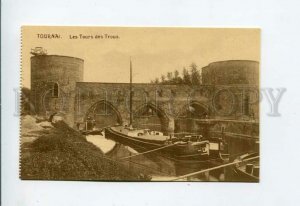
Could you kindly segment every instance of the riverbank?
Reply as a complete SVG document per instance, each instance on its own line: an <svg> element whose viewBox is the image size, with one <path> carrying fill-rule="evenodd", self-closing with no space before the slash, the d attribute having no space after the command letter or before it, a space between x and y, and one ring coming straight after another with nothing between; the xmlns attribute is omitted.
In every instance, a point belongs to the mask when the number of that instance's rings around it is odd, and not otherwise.
<svg viewBox="0 0 300 206"><path fill-rule="evenodd" d="M43 121L38 123L33 117L27 116L22 117L22 136L21 140L20 175L20 179L51 180L107 180L118 181L123 180L128 181L145 180L143 175L135 171L129 170L123 165L106 157L100 149L91 143L87 141L85 137L78 132L69 127L67 124L62 121L54 123Z"/></svg>

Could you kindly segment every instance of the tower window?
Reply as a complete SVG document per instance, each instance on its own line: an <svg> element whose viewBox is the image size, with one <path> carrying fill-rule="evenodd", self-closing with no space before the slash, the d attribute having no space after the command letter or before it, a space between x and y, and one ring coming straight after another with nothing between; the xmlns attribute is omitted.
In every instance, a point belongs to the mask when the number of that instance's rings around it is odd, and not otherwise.
<svg viewBox="0 0 300 206"><path fill-rule="evenodd" d="M244 99L244 115L249 115L249 97L247 94L246 97Z"/></svg>
<svg viewBox="0 0 300 206"><path fill-rule="evenodd" d="M58 83L54 83L53 88L52 98L53 97L58 97L59 95L59 87Z"/></svg>

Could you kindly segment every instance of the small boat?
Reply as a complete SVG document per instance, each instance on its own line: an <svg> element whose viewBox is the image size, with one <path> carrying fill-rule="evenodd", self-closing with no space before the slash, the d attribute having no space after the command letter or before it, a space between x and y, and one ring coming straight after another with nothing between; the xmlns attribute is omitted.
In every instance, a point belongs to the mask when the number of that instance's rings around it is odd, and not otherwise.
<svg viewBox="0 0 300 206"><path fill-rule="evenodd" d="M242 181L253 182L259 182L259 159L257 159L253 160L244 162L236 163L233 168L234 171L237 175ZM246 160L250 158L258 156L258 153L256 152L252 152L254 153L248 153L240 156L233 161L241 161Z"/></svg>
<svg viewBox="0 0 300 206"><path fill-rule="evenodd" d="M222 148L222 142L219 138L212 141L206 140L200 135L191 135L180 138L173 137L165 135L161 132L157 131L152 131L148 129L139 129L133 128L126 126L115 126L113 127L109 127L105 129L106 137L111 138L121 143L126 144L134 148L135 147L142 148L146 151L154 150L159 149L161 153L166 154L170 157L180 161L185 160L199 160L220 159L220 148Z"/></svg>

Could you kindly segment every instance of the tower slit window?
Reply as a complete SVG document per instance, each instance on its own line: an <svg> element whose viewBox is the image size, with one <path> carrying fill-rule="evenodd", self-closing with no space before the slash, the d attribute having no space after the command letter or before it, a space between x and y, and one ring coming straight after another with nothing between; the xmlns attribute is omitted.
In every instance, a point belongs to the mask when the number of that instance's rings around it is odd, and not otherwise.
<svg viewBox="0 0 300 206"><path fill-rule="evenodd" d="M58 97L59 95L59 87L58 83L54 83L53 87L53 91L52 96L54 97Z"/></svg>
<svg viewBox="0 0 300 206"><path fill-rule="evenodd" d="M244 115L249 115L249 95L246 95L244 99Z"/></svg>

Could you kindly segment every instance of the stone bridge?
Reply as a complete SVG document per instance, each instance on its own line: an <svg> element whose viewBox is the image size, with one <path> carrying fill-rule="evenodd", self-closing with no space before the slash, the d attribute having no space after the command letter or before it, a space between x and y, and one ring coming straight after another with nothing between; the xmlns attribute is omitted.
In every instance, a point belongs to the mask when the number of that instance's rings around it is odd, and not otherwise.
<svg viewBox="0 0 300 206"><path fill-rule="evenodd" d="M147 84L137 83L133 85L134 94L133 99L133 126L144 126L153 129L158 129L165 132L192 131L200 132L202 125L214 125L218 131L224 126L238 132L251 131L252 122L258 122L259 116L259 62L244 60L230 60L226 61L214 62L201 69L202 84L195 87L185 85ZM83 82L84 60L72 57L55 55L36 55L31 57L31 90L30 99L34 108L31 113L49 118L58 113L71 126L80 130L88 118L95 120L97 127L119 123L126 124L130 120L129 83L109 83ZM209 123L203 120L210 119Z"/></svg>
<svg viewBox="0 0 300 206"><path fill-rule="evenodd" d="M132 106L133 116L135 117L143 115L149 110L160 118L163 131L174 131L174 120L185 114L186 116L186 111L192 106L194 105L198 113L203 117L209 113L209 102L208 93L193 92L193 90L188 86L168 85L146 84L133 84L133 101ZM94 83L78 82L76 86L75 122L84 122L89 116L100 115L107 115L102 111L101 113L97 113L97 107L101 105L102 108L105 108L105 112L113 112L116 116L117 122L125 124L129 122L130 117L129 88L129 84L125 83Z"/></svg>
<svg viewBox="0 0 300 206"><path fill-rule="evenodd" d="M159 119L161 132L174 132L179 124L180 120L186 121L196 119L201 123L200 119L215 118L219 118L223 115L220 111L216 111L215 107L222 106L219 108L230 110L228 104L233 101L234 105L235 111L225 115L227 118L231 117L237 119L237 116L244 116L241 105L236 102L243 102L243 100L236 101L235 93L239 94L246 88L235 86L230 90L234 97L226 95L226 98L215 98L215 94L219 91L225 91L223 87L209 86L204 86L192 87L185 85L169 85L153 84L133 83L133 101L132 108L134 120L133 125L138 125L141 117L150 119L153 114ZM114 121L102 120L108 124L112 123L128 124L130 119L129 88L129 83L104 83L82 82L76 82L75 109L75 123L84 123L89 116L90 118L100 117L105 120L105 117L114 116ZM196 125L198 121L191 121L187 124L192 127ZM185 130L185 127L180 130ZM227 87L226 91L229 91Z"/></svg>

